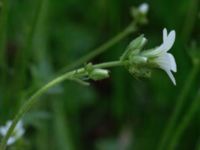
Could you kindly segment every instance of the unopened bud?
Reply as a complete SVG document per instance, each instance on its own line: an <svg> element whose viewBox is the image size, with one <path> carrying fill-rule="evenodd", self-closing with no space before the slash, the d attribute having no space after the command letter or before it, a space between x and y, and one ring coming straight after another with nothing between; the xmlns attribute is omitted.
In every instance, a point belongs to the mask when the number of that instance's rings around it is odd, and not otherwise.
<svg viewBox="0 0 200 150"><path fill-rule="evenodd" d="M141 50L145 44L146 44L147 40L144 36L145 35L142 35L132 41L131 42L128 47L129 49L133 50L137 50L137 49Z"/></svg>
<svg viewBox="0 0 200 150"><path fill-rule="evenodd" d="M144 46L146 44L147 40L144 36L145 35L142 35L138 37L132 41L131 41L126 50L122 55L120 59L120 60L124 60L128 58L130 55L131 54L135 54L139 53Z"/></svg>
<svg viewBox="0 0 200 150"><path fill-rule="evenodd" d="M135 55L131 56L130 54L130 64L145 64L147 62L148 58L147 57L139 56L133 56Z"/></svg>
<svg viewBox="0 0 200 150"><path fill-rule="evenodd" d="M93 70L89 73L89 77L94 80L96 81L97 80L101 80L109 77L109 71L105 69L95 69Z"/></svg>
<svg viewBox="0 0 200 150"><path fill-rule="evenodd" d="M141 4L138 8L134 7L132 7L131 12L131 14L136 22L142 25L147 23L148 22L147 18L147 14L149 10L149 5L146 3Z"/></svg>
<svg viewBox="0 0 200 150"><path fill-rule="evenodd" d="M149 9L149 5L146 3L142 3L138 8L139 11L144 14L147 14Z"/></svg>

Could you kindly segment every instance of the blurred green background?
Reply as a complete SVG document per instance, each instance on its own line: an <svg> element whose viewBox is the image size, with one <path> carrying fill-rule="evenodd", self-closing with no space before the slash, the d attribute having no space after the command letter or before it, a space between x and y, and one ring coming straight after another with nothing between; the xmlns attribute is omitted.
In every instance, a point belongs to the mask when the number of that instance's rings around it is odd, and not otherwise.
<svg viewBox="0 0 200 150"><path fill-rule="evenodd" d="M118 59L132 39L144 33L148 40L148 47L159 45L162 41L162 31L165 26L169 30L176 29L176 41L171 51L176 58L178 71L175 75L177 82L177 86L173 86L167 75L162 71L155 71L150 79L135 79L123 68L113 68L109 79L96 82L92 81L90 86L86 87L70 81L65 82L48 91L31 110L23 118L25 124L26 132L22 140L9 148L15 150L27 149L34 150L84 150L88 149L95 150L154 150L158 148L173 112L182 104L177 120L173 122L175 126L164 148L168 150L167 146L179 134L181 139L175 141L177 150L200 150L200 103L198 91L200 90L199 66L200 54L200 0L148 0L149 7L148 22L145 26L139 26L137 31L126 37L106 52L90 61L97 63ZM138 0L42 0L0 0L0 125L4 125L6 121L12 119L26 99L39 88L60 73L69 65L124 30L132 20L130 9L132 5L136 7L145 1Z"/></svg>

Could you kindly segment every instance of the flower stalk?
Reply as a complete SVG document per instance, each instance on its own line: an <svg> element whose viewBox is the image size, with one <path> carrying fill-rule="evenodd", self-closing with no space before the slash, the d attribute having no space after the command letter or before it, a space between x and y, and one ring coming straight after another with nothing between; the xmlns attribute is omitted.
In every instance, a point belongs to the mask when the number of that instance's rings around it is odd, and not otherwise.
<svg viewBox="0 0 200 150"><path fill-rule="evenodd" d="M25 113L29 111L38 100L38 98L46 92L51 88L68 79L69 80L76 78L80 78L88 75L88 71L83 67L84 68L77 69L66 73L60 76L59 76L48 83L41 88L27 100L16 115L6 134L1 141L0 150L5 150L6 148L7 142L10 137L12 134L16 126ZM93 67L94 69L107 68L119 66L123 66L124 63L120 61L110 61L112 62L100 63L102 64L93 65Z"/></svg>
<svg viewBox="0 0 200 150"><path fill-rule="evenodd" d="M143 51L143 47L145 46L147 39L142 35L137 38L130 43L125 51L122 55L119 60L115 61L107 62L94 65L90 63L83 67L63 74L54 79L45 85L32 95L24 104L16 115L6 134L3 138L0 146L0 150L6 150L6 144L8 140L12 134L17 124L26 112L30 110L37 101L39 97L49 90L49 89L66 80L73 80L83 84L87 85L87 81L86 83L83 79L101 80L109 77L109 72L107 68L119 66L123 66L127 68L127 69L133 76L142 77L150 77L152 68L158 68L162 69L167 72L167 73L175 85L175 79L170 71L176 71L176 63L174 57L169 53L167 53L172 46L174 42L175 38L175 31L171 31L168 36L165 28L163 31L163 43L158 47L154 48L150 50Z"/></svg>

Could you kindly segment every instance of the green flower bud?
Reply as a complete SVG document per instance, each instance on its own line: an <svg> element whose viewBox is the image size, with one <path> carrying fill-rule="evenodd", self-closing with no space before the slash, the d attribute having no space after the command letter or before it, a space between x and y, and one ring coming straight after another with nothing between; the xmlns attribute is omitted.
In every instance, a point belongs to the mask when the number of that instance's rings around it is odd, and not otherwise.
<svg viewBox="0 0 200 150"><path fill-rule="evenodd" d="M145 35L141 35L132 41L130 43L128 47L128 49L133 50L131 51L137 50L141 50L145 44L146 44L147 40L144 36Z"/></svg>
<svg viewBox="0 0 200 150"><path fill-rule="evenodd" d="M148 58L146 57L141 56L137 56L133 55L132 57L131 54L129 59L130 59L129 63L130 61L130 64L145 64L147 62Z"/></svg>
<svg viewBox="0 0 200 150"><path fill-rule="evenodd" d="M120 58L120 60L123 60L121 61L128 59L130 55L135 55L139 53L144 46L146 44L147 40L144 36L145 35L142 35L138 37L132 41L130 43L125 51Z"/></svg>
<svg viewBox="0 0 200 150"><path fill-rule="evenodd" d="M109 71L105 69L93 69L89 74L89 78L90 78L96 81L99 80L101 80L109 77Z"/></svg>

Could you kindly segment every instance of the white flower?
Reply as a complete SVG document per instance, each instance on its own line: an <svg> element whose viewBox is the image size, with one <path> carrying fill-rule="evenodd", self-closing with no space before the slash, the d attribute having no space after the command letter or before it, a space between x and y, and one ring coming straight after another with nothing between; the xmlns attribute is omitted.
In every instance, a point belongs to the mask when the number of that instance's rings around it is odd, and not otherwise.
<svg viewBox="0 0 200 150"><path fill-rule="evenodd" d="M175 32L174 30L167 34L167 30L165 29L163 29L163 43L158 47L152 50L146 51L143 52L142 55L147 57L150 60L148 61L156 65L160 68L164 70L166 72L173 83L175 86L176 84L176 82L174 77L172 73L172 71L175 72L177 71L177 68L174 56L170 53L167 52L172 48L172 47L174 43L175 39Z"/></svg>
<svg viewBox="0 0 200 150"><path fill-rule="evenodd" d="M146 3L142 3L138 8L138 9L142 14L146 14L147 13L149 9L149 5Z"/></svg>
<svg viewBox="0 0 200 150"><path fill-rule="evenodd" d="M16 141L22 137L25 132L22 121L19 121L15 128L13 133L12 136L8 139L7 144L7 145L11 145L16 142ZM0 127L0 134L3 136L5 136L12 123L12 121L8 121L5 126Z"/></svg>

